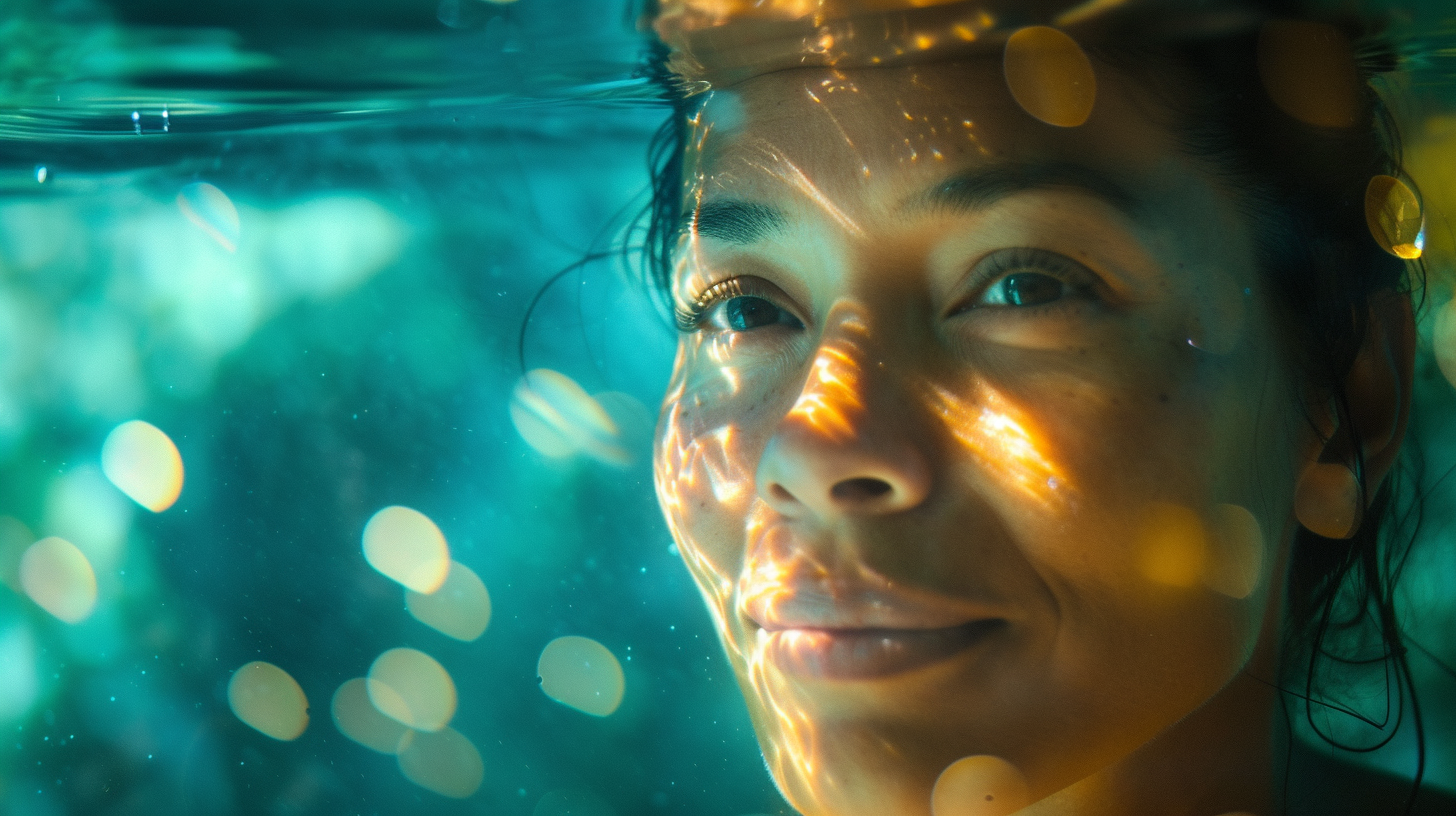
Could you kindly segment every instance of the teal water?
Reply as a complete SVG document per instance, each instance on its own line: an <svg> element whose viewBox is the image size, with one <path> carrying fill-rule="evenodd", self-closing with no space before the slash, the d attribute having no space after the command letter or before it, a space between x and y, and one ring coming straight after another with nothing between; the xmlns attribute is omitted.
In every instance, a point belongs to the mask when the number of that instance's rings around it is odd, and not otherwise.
<svg viewBox="0 0 1456 816"><path fill-rule="evenodd" d="M768 779L730 670L655 505L648 458L651 424L671 360L674 334L630 275L631 219L646 201L646 142L666 113L637 71L642 42L621 4L556 0L374 0L370 2L9 0L0 11L0 579L0 813L24 816L75 814L703 814L789 813ZM458 702L449 724L480 756L479 786L460 799L460 752L443 751L411 764L347 738L330 709L336 691L392 648L423 651L452 677ZM466 643L435 630L407 610L405 589L365 559L363 530L377 511L396 504L424 513L488 590L492 614L482 636ZM107 435L134 418L153 424L174 442L186 473L177 501L156 513L129 497L102 463ZM537 673L543 648L562 635L594 639L621 665L624 696L607 717L553 700ZM604 442L581 417L536 435L510 412L524 365L561 372L610 409L616 431ZM48 535L72 542L95 574L96 603L74 624L45 609L22 579L23 554ZM308 703L307 728L286 740L247 724L229 682L250 661L266 661L292 676ZM1415 564L1410 589L1430 646L1448 656L1456 602L1443 579L1449 555ZM1420 416L1436 464L1456 445L1443 421L1456 405L1427 345ZM1430 780L1456 788L1452 696L1428 698ZM1401 771L1413 752L1408 730L1370 761ZM1432 501L1430 535L1449 542L1449 486ZM1442 689L1440 668L1417 659L1420 678ZM599 252L606 256L556 279L555 273ZM1444 55L1430 47L1433 82Z"/></svg>
<svg viewBox="0 0 1456 816"><path fill-rule="evenodd" d="M431 3L7 3L0 20L0 517L0 732L0 812L22 816L70 814L753 813L779 808L712 630L659 518L647 459L650 419L665 379L674 336L613 258L589 265L546 290L524 334L526 365L558 370L594 393L615 390L637 424L623 427L619 460L544 456L521 439L508 414L528 305L557 270L613 243L643 198L646 140L663 115L633 72L640 44L614 3ZM453 677L459 701L450 725L479 751L484 779L470 798L452 799L406 779L396 759L346 739L329 713L334 691L396 646L428 653ZM368 565L360 546L366 521L390 504L424 512L489 591L492 616L479 640L461 643L419 622L406 610L403 588ZM177 503L156 514L121 494L101 469L102 444L115 426L134 418L160 427L180 451L186 478ZM542 647L561 635L590 637L621 664L626 694L610 717L594 717L548 698L536 676ZM95 569L98 601L81 623L65 623L30 600L20 582L20 557L33 539L54 534L75 543ZM307 698L309 722L299 738L281 742L243 723L229 705L233 671L258 659L287 671ZM212 185L236 210L235 222L198 190Z"/></svg>

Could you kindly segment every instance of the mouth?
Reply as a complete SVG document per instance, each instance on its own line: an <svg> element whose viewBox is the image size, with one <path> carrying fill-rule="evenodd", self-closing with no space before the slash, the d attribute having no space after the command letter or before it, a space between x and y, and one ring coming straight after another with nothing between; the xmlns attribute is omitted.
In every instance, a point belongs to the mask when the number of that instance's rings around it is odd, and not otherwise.
<svg viewBox="0 0 1456 816"><path fill-rule="evenodd" d="M1008 624L1004 618L987 618L954 626L935 628L869 628L847 629L792 628L759 632L762 652L768 660L787 673L809 678L839 680L863 680L887 677L949 660L977 647Z"/></svg>

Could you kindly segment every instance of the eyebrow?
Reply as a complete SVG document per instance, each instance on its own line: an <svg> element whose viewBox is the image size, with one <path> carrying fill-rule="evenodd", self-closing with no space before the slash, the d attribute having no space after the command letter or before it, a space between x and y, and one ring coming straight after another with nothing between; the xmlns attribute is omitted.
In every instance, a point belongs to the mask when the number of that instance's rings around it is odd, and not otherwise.
<svg viewBox="0 0 1456 816"><path fill-rule="evenodd" d="M905 208L909 210L934 210L971 211L985 208L999 199L1020 192L1053 188L1070 188L1080 190L1103 200L1130 217L1138 217L1140 208L1139 200L1120 184L1107 175L1082 165L1067 163L1051 163L1033 164L1016 163L984 166L961 173L910 199Z"/></svg>
<svg viewBox="0 0 1456 816"><path fill-rule="evenodd" d="M699 236L714 238L732 243L746 245L787 231L789 221L781 210L764 204L732 200L704 202L696 211L684 215L681 230L693 230Z"/></svg>

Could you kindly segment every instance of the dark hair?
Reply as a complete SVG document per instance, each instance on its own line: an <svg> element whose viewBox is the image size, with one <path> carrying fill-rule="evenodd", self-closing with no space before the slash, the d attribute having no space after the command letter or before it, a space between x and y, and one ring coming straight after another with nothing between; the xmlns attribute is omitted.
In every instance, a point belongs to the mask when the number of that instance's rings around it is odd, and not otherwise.
<svg viewBox="0 0 1456 816"><path fill-rule="evenodd" d="M1281 109L1266 91L1259 67L1259 26L1249 26L1233 34L1173 41L1147 39L1130 11L1125 26L1092 54L1103 64L1161 84L1172 119L1169 124L1188 155L1201 159L1237 192L1253 228L1263 274L1285 323L1286 344L1312 390L1335 405L1340 433L1356 434L1344 384L1367 333L1372 297L1384 292L1414 293L1423 290L1424 267L1390 255L1370 236L1365 209L1365 192L1373 175L1403 177L1399 128L1372 83L1399 66L1395 53L1369 22L1352 19L1329 22L1353 44L1360 94L1354 126L1321 127L1305 124ZM1327 698L1320 681L1327 666L1377 665L1391 670L1397 712L1410 702L1419 751L1409 810L1424 774L1424 741L1418 702L1406 658L1407 642L1398 622L1394 591L1421 516L1412 463L1379 484L1352 538L1332 541L1299 527L1288 562L1283 650L1285 678L1262 678L1305 702L1309 726L1331 745L1354 751L1374 750L1395 735L1393 727L1373 745L1344 744L1317 721L1316 709L1354 712ZM651 141L652 199L645 214L645 276L662 298L668 290L683 204L683 156L693 102L665 66L666 48L656 42L647 63L674 112ZM1263 3L1261 10L1271 16L1309 20L1295 2ZM1357 443L1349 464L1364 489L1365 461ZM1378 653L1369 656L1367 635L1373 635Z"/></svg>

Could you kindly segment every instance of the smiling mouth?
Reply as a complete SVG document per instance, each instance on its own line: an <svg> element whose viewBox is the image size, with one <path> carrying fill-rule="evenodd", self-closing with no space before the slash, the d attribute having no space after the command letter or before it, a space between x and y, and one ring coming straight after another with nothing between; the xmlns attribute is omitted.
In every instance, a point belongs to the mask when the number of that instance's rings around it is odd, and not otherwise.
<svg viewBox="0 0 1456 816"><path fill-rule="evenodd" d="M862 680L879 678L906 672L950 659L979 645L1006 625L1005 619L989 618L950 627L922 629L873 628L847 629L792 628L774 631L760 630L760 637L766 639L763 652L769 660L785 672L811 678L842 680Z"/></svg>

